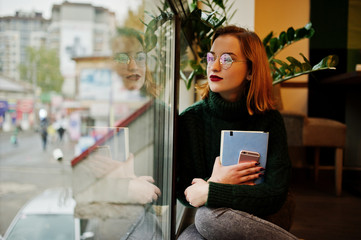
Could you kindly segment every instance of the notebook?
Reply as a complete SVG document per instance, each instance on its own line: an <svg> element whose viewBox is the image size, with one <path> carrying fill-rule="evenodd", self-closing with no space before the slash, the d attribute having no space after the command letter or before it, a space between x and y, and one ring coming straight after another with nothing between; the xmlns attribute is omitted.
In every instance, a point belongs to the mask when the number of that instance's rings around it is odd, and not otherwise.
<svg viewBox="0 0 361 240"><path fill-rule="evenodd" d="M221 140L220 159L223 166L227 166L231 165L238 164L241 153L243 150L242 157L246 157L243 153L246 153L248 157L247 159L256 159L255 156L257 152L259 154L258 158L261 166L265 168L267 159L268 143L269 133L260 131L240 131L226 130L222 130L221 135ZM256 184L263 182L263 177L255 181Z"/></svg>

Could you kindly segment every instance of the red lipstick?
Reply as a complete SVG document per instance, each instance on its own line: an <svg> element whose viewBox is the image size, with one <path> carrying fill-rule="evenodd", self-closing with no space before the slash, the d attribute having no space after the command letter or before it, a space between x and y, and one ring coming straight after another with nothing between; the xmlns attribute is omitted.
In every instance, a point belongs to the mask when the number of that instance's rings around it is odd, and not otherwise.
<svg viewBox="0 0 361 240"><path fill-rule="evenodd" d="M216 75L212 75L209 77L212 82L220 81L224 78L222 78Z"/></svg>
<svg viewBox="0 0 361 240"><path fill-rule="evenodd" d="M139 80L141 76L138 74L130 74L132 75L128 75L126 78L129 80L135 81Z"/></svg>

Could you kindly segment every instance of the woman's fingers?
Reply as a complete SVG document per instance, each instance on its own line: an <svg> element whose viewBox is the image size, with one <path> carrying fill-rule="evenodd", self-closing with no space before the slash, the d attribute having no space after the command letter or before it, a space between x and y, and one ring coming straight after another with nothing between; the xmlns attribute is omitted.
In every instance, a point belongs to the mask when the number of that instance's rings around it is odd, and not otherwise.
<svg viewBox="0 0 361 240"><path fill-rule="evenodd" d="M255 184L249 184L249 182L255 182L253 181L263 176L264 174L265 173L261 173L257 172L257 173L244 176L240 177L240 184L253 185Z"/></svg>
<svg viewBox="0 0 361 240"><path fill-rule="evenodd" d="M139 178L131 179L128 186L128 201L131 203L137 203L144 204L157 200L161 193L160 189L158 187L146 180L148 178L144 177L137 177Z"/></svg>
<svg viewBox="0 0 361 240"><path fill-rule="evenodd" d="M255 185L254 181L250 181L242 183L242 185Z"/></svg>
<svg viewBox="0 0 361 240"><path fill-rule="evenodd" d="M191 184L194 184L203 180L204 179L199 178L195 178L193 179Z"/></svg>
<svg viewBox="0 0 361 240"><path fill-rule="evenodd" d="M234 165L234 170L239 172L242 175L247 175L263 171L266 169L258 165L257 162L243 162L245 163L240 163L236 165Z"/></svg>
<svg viewBox="0 0 361 240"><path fill-rule="evenodd" d="M155 186L153 197L154 202L155 201L161 196L161 192L159 188Z"/></svg>
<svg viewBox="0 0 361 240"><path fill-rule="evenodd" d="M155 192L157 195L157 197L161 196L161 190L159 188L155 186Z"/></svg>
<svg viewBox="0 0 361 240"><path fill-rule="evenodd" d="M242 162L238 164L234 165L231 165L237 170L241 170L250 168L259 167L260 163L259 165L259 162L253 161L251 162Z"/></svg>
<svg viewBox="0 0 361 240"><path fill-rule="evenodd" d="M264 170L266 170L262 167L256 166L254 165L256 164L244 163L243 162L244 166L239 166L239 167L235 169L233 177L235 177L235 178L237 182L236 184L240 184L255 185L253 184L249 184L249 182L252 182L257 179L263 176L264 174Z"/></svg>
<svg viewBox="0 0 361 240"><path fill-rule="evenodd" d="M139 176L138 178L149 182L152 183L154 183L155 182L153 178L154 177L148 176Z"/></svg>
<svg viewBox="0 0 361 240"><path fill-rule="evenodd" d="M260 172L266 170L262 167L252 167L254 168L250 168L241 170L238 171L240 175L247 175Z"/></svg>

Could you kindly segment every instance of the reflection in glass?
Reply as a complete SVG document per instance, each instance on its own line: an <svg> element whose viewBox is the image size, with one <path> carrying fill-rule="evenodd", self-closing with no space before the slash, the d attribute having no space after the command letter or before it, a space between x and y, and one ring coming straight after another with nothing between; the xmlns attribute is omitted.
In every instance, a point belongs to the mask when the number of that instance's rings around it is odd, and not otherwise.
<svg viewBox="0 0 361 240"><path fill-rule="evenodd" d="M74 196L77 202L75 210L75 216L83 219L93 219L96 225L95 235L101 239L113 239L117 238L128 239L170 239L171 219L172 154L173 138L173 100L174 96L173 77L173 22L170 20L157 27L154 33L157 38L157 43L153 49L145 49L144 29L139 30L126 27L118 28L117 35L112 41L112 60L111 67L116 73L125 89L130 92L140 91L147 101L124 119L115 119L115 127L110 126L101 128L97 126L90 130L97 139L96 143L89 148L86 157L73 166L73 181ZM126 149L129 145L129 156L122 161L117 154L120 149ZM159 11L150 3L149 9L153 11ZM118 103L112 101L112 107L117 108ZM115 97L118 89L112 89ZM129 134L119 134L125 131Z"/></svg>
<svg viewBox="0 0 361 240"><path fill-rule="evenodd" d="M131 90L139 90L143 88L143 92L147 95L152 97L156 97L160 90L161 86L155 84L153 77L147 65L147 54L144 49L143 33L137 30L131 28L124 27L118 28L117 35L112 42L113 59L114 61L113 67L118 75L121 77L122 82L126 89Z"/></svg>
<svg viewBox="0 0 361 240"><path fill-rule="evenodd" d="M154 185L154 179L150 176L136 176L134 169L134 156L128 152L129 145L128 132L128 128L104 128L91 130L97 134L106 131L103 135L92 148L92 152L81 162L73 167L73 185L74 197L77 203L75 210L75 217L83 219L97 219L95 235L102 239L112 239L117 236L125 236L132 232L132 237L145 234L149 236L158 236L154 239L162 239L162 234L160 229L158 220L151 205L153 201L157 200L160 193L159 188ZM103 231L108 228L112 228L112 231Z"/></svg>
<svg viewBox="0 0 361 240"><path fill-rule="evenodd" d="M9 240L30 239L39 240L57 239L58 240L70 240L75 239L74 230L75 223L72 214L68 214L58 215L50 214L46 215L42 214L38 215L34 214L24 214L20 216L19 220L9 235L6 239Z"/></svg>
<svg viewBox="0 0 361 240"><path fill-rule="evenodd" d="M5 232L17 212L29 199L42 190L54 187L73 187L74 196L77 200L76 213L85 217L79 221L83 224L87 221L95 230L95 239L118 239L126 237L130 231L136 239L135 230L161 232L163 239L170 239L170 208L171 198L174 95L173 90L173 20L168 20L155 28L152 40L157 43L151 48L145 48L145 24L163 8L164 1L143 0L110 5L109 1L82 3L65 2L57 4L52 0L51 13L41 38L44 44L58 52L59 71L64 75L64 84L59 95L42 94L36 89L38 81L35 77L45 75L44 69L49 61L40 65L40 54L36 64L29 63L30 93L5 101L8 111L0 120L4 129L8 126L9 134L0 134L1 189L6 190L1 199L1 208L7 210L0 214L1 224L1 233ZM39 127L38 110L43 108L48 112L49 128L46 151L42 149ZM118 127L128 127L129 155L119 158L117 154L126 152L120 147ZM28 100L25 105L31 105L36 115L31 112L24 111L22 119L29 117L28 123L19 122L19 110L16 104ZM55 125L63 118L68 122L62 141L58 140ZM17 134L18 145L10 143L10 135L18 123L24 129ZM137 34L122 34L118 29L133 29ZM63 156L60 161L54 157L55 150L60 150ZM54 82L52 77L44 78L44 83ZM121 10L125 10L124 15L113 15ZM121 23L115 24L117 18L124 18ZM37 1L30 1L36 10ZM29 33L34 31L30 28L26 28ZM78 168L87 170L79 173ZM129 9L130 5L139 7ZM151 14L145 14L144 9ZM111 131L111 137L106 138ZM137 239L144 239L144 235Z"/></svg>

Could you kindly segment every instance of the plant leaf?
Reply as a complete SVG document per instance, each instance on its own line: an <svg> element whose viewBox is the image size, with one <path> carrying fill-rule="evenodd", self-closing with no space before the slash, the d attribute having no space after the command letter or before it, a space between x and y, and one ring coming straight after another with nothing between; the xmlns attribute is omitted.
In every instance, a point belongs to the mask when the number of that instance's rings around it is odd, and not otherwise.
<svg viewBox="0 0 361 240"><path fill-rule="evenodd" d="M198 8L197 3L197 1L196 0L192 0L194 1L189 5L190 11L191 12L192 12L196 9Z"/></svg>
<svg viewBox="0 0 361 240"><path fill-rule="evenodd" d="M302 59L306 62L303 63L303 66L304 70L308 70L312 69L312 66L309 60L301 53L299 54L304 58Z"/></svg>
<svg viewBox="0 0 361 240"><path fill-rule="evenodd" d="M301 53L298 53L303 57L304 61L310 65L311 65L311 64L307 58Z"/></svg>
<svg viewBox="0 0 361 240"><path fill-rule="evenodd" d="M181 80L182 78L185 82L186 83L187 82L187 78L182 70L181 72L180 70L180 74Z"/></svg>
<svg viewBox="0 0 361 240"><path fill-rule="evenodd" d="M268 44L270 40L273 36L273 32L270 32L263 40L263 45L266 46Z"/></svg>
<svg viewBox="0 0 361 240"><path fill-rule="evenodd" d="M220 8L225 9L225 7L223 1L224 0L213 0L214 3L220 7Z"/></svg>
<svg viewBox="0 0 361 240"><path fill-rule="evenodd" d="M307 30L310 30L312 27L312 23L310 22L306 24L304 28Z"/></svg>
<svg viewBox="0 0 361 240"><path fill-rule="evenodd" d="M290 27L287 31L287 36L288 42L290 42L294 40L294 37L295 31L293 27Z"/></svg>
<svg viewBox="0 0 361 240"><path fill-rule="evenodd" d="M319 63L312 67L312 70L316 70L326 68L331 68L335 67L338 63L338 57L335 55L330 55L322 59Z"/></svg>
<svg viewBox="0 0 361 240"><path fill-rule="evenodd" d="M300 68L301 70L302 68L302 63L298 61L298 60L291 56L290 56L286 58L290 63Z"/></svg>
<svg viewBox="0 0 361 240"><path fill-rule="evenodd" d="M315 31L312 27L309 31L308 29L308 32L306 36L308 38L310 38L314 35Z"/></svg>
<svg viewBox="0 0 361 240"><path fill-rule="evenodd" d="M269 45L265 46L266 53L269 60L273 55L273 53L271 51L269 46L267 46Z"/></svg>
<svg viewBox="0 0 361 240"><path fill-rule="evenodd" d="M188 81L186 82L186 86L187 90L189 90L191 86L192 81L195 75L195 71L194 69L188 77Z"/></svg>
<svg viewBox="0 0 361 240"><path fill-rule="evenodd" d="M321 60L320 62L311 68L310 69L307 65L308 70L303 70L299 72L297 71L290 73L286 71L282 71L282 69L280 69L281 74L280 75L278 71L277 73L279 74L273 74L273 85L283 82L296 77L314 72L322 70L332 69L336 69L335 66L337 65L338 61L338 57L335 55L329 55ZM302 64L309 64L306 62ZM274 60L278 63L275 58Z"/></svg>
<svg viewBox="0 0 361 240"><path fill-rule="evenodd" d="M157 36L154 34L147 34L145 37L145 48L144 50L146 53L149 52L156 46L157 42Z"/></svg>
<svg viewBox="0 0 361 240"><path fill-rule="evenodd" d="M278 50L280 46L278 38L272 38L270 41L270 48L273 53L274 53Z"/></svg>
<svg viewBox="0 0 361 240"><path fill-rule="evenodd" d="M301 29L297 29L295 32L295 40L298 40L304 38L306 35L307 37L307 30L304 28L299 28Z"/></svg>
<svg viewBox="0 0 361 240"><path fill-rule="evenodd" d="M286 70L288 69L289 65L285 62L281 60L277 59L273 59L272 62L274 62L282 66L281 67L277 69L283 74L287 74ZM274 65L273 65L274 67L276 66Z"/></svg>
<svg viewBox="0 0 361 240"><path fill-rule="evenodd" d="M312 69L312 66L309 64L305 62L303 63L302 64L302 71L308 71Z"/></svg>
<svg viewBox="0 0 361 240"><path fill-rule="evenodd" d="M279 38L280 47L283 47L286 43L287 45L288 40L287 42L287 36L286 31L285 33L284 31L280 33Z"/></svg>

